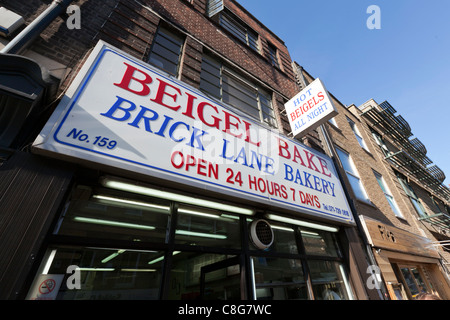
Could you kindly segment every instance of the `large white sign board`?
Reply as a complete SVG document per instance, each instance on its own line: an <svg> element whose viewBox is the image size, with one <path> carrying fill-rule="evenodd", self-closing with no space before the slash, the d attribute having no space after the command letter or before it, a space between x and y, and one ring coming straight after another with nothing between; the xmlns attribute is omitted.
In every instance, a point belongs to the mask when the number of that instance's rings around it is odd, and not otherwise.
<svg viewBox="0 0 450 320"><path fill-rule="evenodd" d="M321 80L317 78L304 89L285 104L286 111L294 138L296 137L302 136L309 132L333 117L338 113L330 97Z"/></svg>
<svg viewBox="0 0 450 320"><path fill-rule="evenodd" d="M199 91L102 42L99 42L58 107L33 145L33 151L56 157L68 157L72 160L82 159L99 166L106 165L199 188L288 209L310 215L351 224L354 222L340 182L331 159L325 155L291 140L264 126L260 123L208 97Z"/></svg>

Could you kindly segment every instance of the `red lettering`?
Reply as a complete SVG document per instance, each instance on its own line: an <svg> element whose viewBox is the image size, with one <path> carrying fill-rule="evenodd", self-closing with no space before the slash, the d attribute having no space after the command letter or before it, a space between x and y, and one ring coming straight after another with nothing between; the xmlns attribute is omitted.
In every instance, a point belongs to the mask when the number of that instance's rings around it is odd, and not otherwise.
<svg viewBox="0 0 450 320"><path fill-rule="evenodd" d="M186 110L186 111L182 113L182 114L187 116L193 119L195 119L196 118L192 115L193 109L193 103L196 98L196 97L192 95L187 92L185 92L188 97L187 105Z"/></svg>
<svg viewBox="0 0 450 320"><path fill-rule="evenodd" d="M183 155L180 151L176 151L172 153L171 158L171 162L174 167L178 169L180 169L184 164L184 159ZM181 157L181 161L180 164L176 164L175 160L175 156L177 155Z"/></svg>
<svg viewBox="0 0 450 320"><path fill-rule="evenodd" d="M251 141L250 133L251 134L250 128L251 124L243 120L243 121L245 125L246 138L245 141L252 144L257 146L259 147L261 143L260 141L256 143L256 142Z"/></svg>
<svg viewBox="0 0 450 320"><path fill-rule="evenodd" d="M322 172L325 176L331 177L331 173L330 173L328 168L327 166L327 162L323 159L318 157L319 162L321 166ZM325 171L326 169L328 172L327 174Z"/></svg>
<svg viewBox="0 0 450 320"><path fill-rule="evenodd" d="M239 125L240 121L237 117L229 113L224 110L225 118L225 128L223 131L237 138L241 138L242 137L242 133L240 134L236 134L232 132L230 126L232 126L236 128L237 129L239 129ZM231 122L231 117L238 121L235 123Z"/></svg>
<svg viewBox="0 0 450 320"><path fill-rule="evenodd" d="M187 155L186 160L186 165L185 170L188 171L189 171L189 167L192 167L196 165L196 161L195 157L191 156L192 155Z"/></svg>
<svg viewBox="0 0 450 320"><path fill-rule="evenodd" d="M279 138L276 139L278 139L279 149L279 156L283 157L287 159L290 159L291 156L289 151L288 150L288 143L283 140ZM285 150L287 154L285 155L283 152L283 150ZM284 145L282 147L281 141Z"/></svg>
<svg viewBox="0 0 450 320"><path fill-rule="evenodd" d="M207 175L206 173L202 171L202 169L206 169L206 166L203 164L208 162L207 161L203 159L199 159L198 162L197 173L200 175L206 176Z"/></svg>
<svg viewBox="0 0 450 320"><path fill-rule="evenodd" d="M197 108L197 112L200 120L206 125L210 127L214 127L219 130L219 123L222 120L214 116L212 116L212 119L214 119L213 123L208 123L204 118L204 107L206 106L210 106L217 114L218 112L217 107L214 106L206 102L201 102L198 106Z"/></svg>
<svg viewBox="0 0 450 320"><path fill-rule="evenodd" d="M150 88L147 86L153 81L151 77L146 73L136 68L135 67L124 62L127 68L120 83L114 83L114 85L138 95L145 96L150 93ZM132 80L142 85L142 89L140 91L136 90L130 88L130 84ZM144 79L140 79L135 76L135 71L144 76Z"/></svg>
<svg viewBox="0 0 450 320"><path fill-rule="evenodd" d="M308 168L314 170L318 172L320 172L315 164L312 159L316 156L315 155L311 153L307 152L309 151L304 150L308 163Z"/></svg>
<svg viewBox="0 0 450 320"><path fill-rule="evenodd" d="M169 87L175 89L178 94L180 95L182 94L180 89L160 79L157 80L160 82L157 93L155 98L150 100L175 111L179 111L177 110L181 107L180 105L176 106L171 106L163 102L164 96L167 96L172 98L174 102L176 102L178 97L176 93L172 94L166 92L167 87Z"/></svg>
<svg viewBox="0 0 450 320"><path fill-rule="evenodd" d="M304 166L305 166L305 165L299 151L298 150L296 146L294 146L294 151L293 162L297 163L296 158L300 159L300 164Z"/></svg>

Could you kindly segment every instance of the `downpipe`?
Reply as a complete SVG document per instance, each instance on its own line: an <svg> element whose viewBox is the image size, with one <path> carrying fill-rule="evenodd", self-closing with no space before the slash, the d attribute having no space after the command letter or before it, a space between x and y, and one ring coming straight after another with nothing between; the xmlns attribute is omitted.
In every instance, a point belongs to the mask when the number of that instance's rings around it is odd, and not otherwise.
<svg viewBox="0 0 450 320"><path fill-rule="evenodd" d="M4 54L19 54L26 49L28 45L40 35L43 30L63 12L65 11L68 6L73 0L54 0L44 12L43 12L35 19L23 30L6 45L0 52Z"/></svg>

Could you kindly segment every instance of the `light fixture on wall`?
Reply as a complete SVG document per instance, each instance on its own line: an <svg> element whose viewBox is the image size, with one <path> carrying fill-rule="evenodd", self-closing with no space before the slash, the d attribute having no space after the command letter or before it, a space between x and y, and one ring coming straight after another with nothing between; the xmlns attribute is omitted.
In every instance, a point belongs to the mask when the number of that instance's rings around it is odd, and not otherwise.
<svg viewBox="0 0 450 320"><path fill-rule="evenodd" d="M274 220L280 222L297 225L299 226L331 232L338 232L339 228L338 227L322 225L323 224L314 223L285 217L273 214L265 214L266 218L270 220Z"/></svg>
<svg viewBox="0 0 450 320"><path fill-rule="evenodd" d="M139 194L163 199L173 201L199 206L245 215L253 215L254 211L250 209L235 206L209 200L202 199L191 196L187 196L175 193L142 186L135 184L108 177L100 177L100 183L105 187Z"/></svg>
<svg viewBox="0 0 450 320"><path fill-rule="evenodd" d="M123 227L136 229L147 230L153 230L157 229L153 226L144 225L128 223L121 222L109 220L99 219L98 219L77 216L73 218L73 220L79 222L95 224L111 226L119 227Z"/></svg>

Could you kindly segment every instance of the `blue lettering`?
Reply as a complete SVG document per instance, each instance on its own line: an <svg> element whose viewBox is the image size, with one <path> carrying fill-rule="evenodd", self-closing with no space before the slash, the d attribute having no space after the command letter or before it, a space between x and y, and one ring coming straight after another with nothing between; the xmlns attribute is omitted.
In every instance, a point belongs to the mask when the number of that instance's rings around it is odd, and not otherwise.
<svg viewBox="0 0 450 320"><path fill-rule="evenodd" d="M226 154L227 149L227 145L229 142L228 140L224 139L223 140L224 142L223 147L222 154L219 156L225 159L232 160L233 158L233 156L231 156L227 157Z"/></svg>
<svg viewBox="0 0 450 320"><path fill-rule="evenodd" d="M312 175L306 172L304 172L305 182L305 186L309 188L314 189L310 181L311 180L309 180Z"/></svg>
<svg viewBox="0 0 450 320"><path fill-rule="evenodd" d="M239 158L242 158L243 159L243 163L242 164L246 166L248 166L247 161L246 155L245 153L245 149L246 148L242 147L239 153L234 161L236 163L240 163L238 162Z"/></svg>
<svg viewBox="0 0 450 320"><path fill-rule="evenodd" d="M183 122L179 121L179 122L174 123L171 127L169 131L169 135L172 140L176 142L181 142L185 140L185 137L177 139L173 137L173 134L175 130L176 130L179 125L184 125L187 129L189 132L190 126Z"/></svg>
<svg viewBox="0 0 450 320"><path fill-rule="evenodd" d="M129 125L138 128L139 128L139 123L142 119L144 120L145 130L148 132L152 133L152 131L150 127L150 121L152 121L158 119L159 115L154 111L145 107L141 106L140 105L141 109L136 118L131 122L127 124ZM145 116L146 112L148 112L152 113L152 117L147 117Z"/></svg>
<svg viewBox="0 0 450 320"><path fill-rule="evenodd" d="M274 167L274 159L271 158L267 156L264 156L266 160L266 163L264 172L269 174L273 175L275 174Z"/></svg>
<svg viewBox="0 0 450 320"><path fill-rule="evenodd" d="M119 98L117 100L111 108L105 113L100 114L104 116L112 119L118 121L124 121L128 120L131 114L130 111L132 111L136 109L136 105L132 102L128 100L122 98L118 96L115 97ZM125 113L121 116L123 117L118 117L114 116L114 115L118 109L124 112ZM122 107L122 103L124 103L124 102L128 103L130 107L126 108Z"/></svg>
<svg viewBox="0 0 450 320"><path fill-rule="evenodd" d="M164 132L167 126L171 119L172 120L174 119L165 115L165 119L162 125L161 126L160 130L157 132L155 132L155 134L160 136L165 137Z"/></svg>
<svg viewBox="0 0 450 320"><path fill-rule="evenodd" d="M284 164L285 168L285 175L284 179L289 181L293 181L293 176L292 171L293 173L293 168L290 166L286 164ZM298 174L298 169L297 172Z"/></svg>
<svg viewBox="0 0 450 320"><path fill-rule="evenodd" d="M203 151L205 150L202 144L202 142L200 138L204 135L207 134L205 131L192 127L193 131L192 135L191 136L190 142L187 143L188 146L193 147L194 147L194 143L196 140L198 145L196 148L201 150ZM198 133L201 131L201 132L199 135Z"/></svg>

